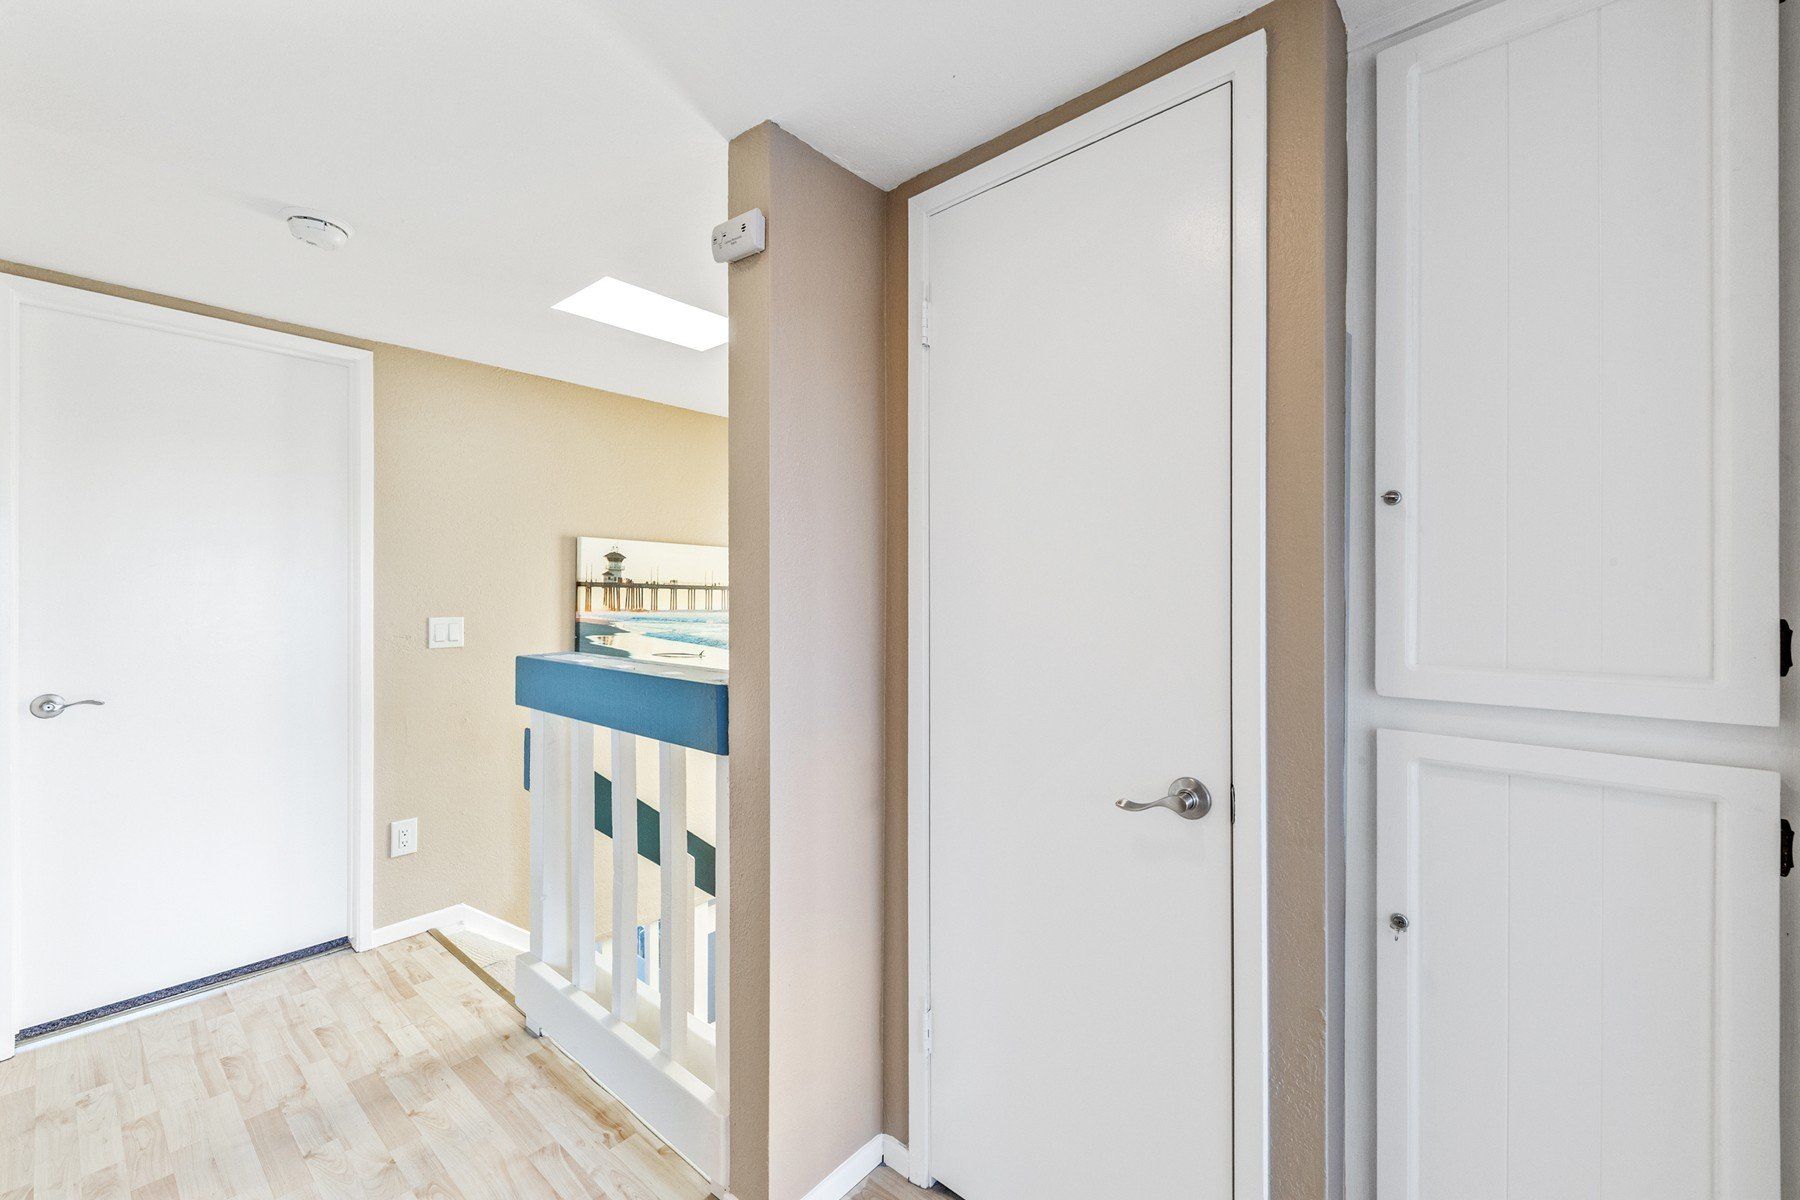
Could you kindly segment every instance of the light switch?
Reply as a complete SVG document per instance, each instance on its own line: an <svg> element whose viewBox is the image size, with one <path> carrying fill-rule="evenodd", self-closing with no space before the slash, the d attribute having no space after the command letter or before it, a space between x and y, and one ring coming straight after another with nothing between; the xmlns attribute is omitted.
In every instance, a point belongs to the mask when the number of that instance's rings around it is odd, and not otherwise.
<svg viewBox="0 0 1800 1200"><path fill-rule="evenodd" d="M431 649L464 647L465 643L465 617L428 617L427 648Z"/></svg>

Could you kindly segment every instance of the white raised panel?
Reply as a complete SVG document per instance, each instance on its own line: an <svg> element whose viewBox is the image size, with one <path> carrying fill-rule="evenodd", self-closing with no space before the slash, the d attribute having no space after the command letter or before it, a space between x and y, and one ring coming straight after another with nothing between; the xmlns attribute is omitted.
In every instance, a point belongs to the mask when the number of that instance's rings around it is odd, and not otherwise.
<svg viewBox="0 0 1800 1200"><path fill-rule="evenodd" d="M1778 1186L1778 775L1770 772L1384 730L1378 733L1378 1194L1396 1200L1559 1200L1775 1200ZM1406 916L1404 932L1387 924L1393 912Z"/></svg>
<svg viewBox="0 0 1800 1200"><path fill-rule="evenodd" d="M1367 497L1377 514L1377 685L1384 695L1766 725L1777 722L1776 441L1775 8L1762 0L1507 0L1388 48L1377 56L1377 490L1400 492L1398 505Z"/></svg>

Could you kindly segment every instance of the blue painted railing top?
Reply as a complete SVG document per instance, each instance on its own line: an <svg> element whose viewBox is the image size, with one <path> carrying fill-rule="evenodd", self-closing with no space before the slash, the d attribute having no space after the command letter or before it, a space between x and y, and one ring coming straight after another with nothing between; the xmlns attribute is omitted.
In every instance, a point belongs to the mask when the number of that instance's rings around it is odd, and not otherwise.
<svg viewBox="0 0 1800 1200"><path fill-rule="evenodd" d="M706 667L642 662L585 653L560 653L517 657L515 675L515 701L523 707L573 718L596 725L720 755L728 755L728 688L726 671Z"/></svg>

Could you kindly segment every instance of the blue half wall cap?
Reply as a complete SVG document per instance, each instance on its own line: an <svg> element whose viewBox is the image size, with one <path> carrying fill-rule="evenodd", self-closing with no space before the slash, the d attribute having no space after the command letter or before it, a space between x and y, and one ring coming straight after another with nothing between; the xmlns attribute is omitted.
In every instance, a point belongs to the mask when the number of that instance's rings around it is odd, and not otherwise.
<svg viewBox="0 0 1800 1200"><path fill-rule="evenodd" d="M725 671L698 666L625 660L583 653L560 653L517 657L515 675L515 700L520 706L723 756L728 754L728 678Z"/></svg>

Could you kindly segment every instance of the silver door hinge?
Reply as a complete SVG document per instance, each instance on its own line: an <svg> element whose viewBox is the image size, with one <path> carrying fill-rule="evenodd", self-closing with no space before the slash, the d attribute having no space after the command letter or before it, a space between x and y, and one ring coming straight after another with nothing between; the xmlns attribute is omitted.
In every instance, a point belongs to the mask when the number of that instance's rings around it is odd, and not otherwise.
<svg viewBox="0 0 1800 1200"><path fill-rule="evenodd" d="M933 1011L928 1007L924 1010L922 1024L922 1054L927 1058L931 1057L933 1050Z"/></svg>
<svg viewBox="0 0 1800 1200"><path fill-rule="evenodd" d="M930 304L929 300L922 300L920 318L920 344L927 347L931 346L931 337Z"/></svg>
<svg viewBox="0 0 1800 1200"><path fill-rule="evenodd" d="M1235 824L1237 810L1236 805L1236 796L1235 785L1234 783L1229 786L1229 816L1231 824Z"/></svg>

